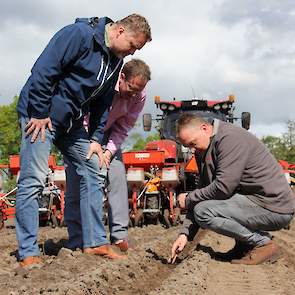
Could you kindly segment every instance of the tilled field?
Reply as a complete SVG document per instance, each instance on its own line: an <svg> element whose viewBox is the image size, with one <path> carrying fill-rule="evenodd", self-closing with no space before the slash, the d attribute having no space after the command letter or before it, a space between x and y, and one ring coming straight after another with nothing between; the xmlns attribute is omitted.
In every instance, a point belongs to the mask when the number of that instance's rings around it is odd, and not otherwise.
<svg viewBox="0 0 295 295"><path fill-rule="evenodd" d="M248 294L295 294L295 222L289 230L284 230L274 233L275 239L282 249L282 255L278 263L255 266L246 266L232 265L228 262L219 261L214 258L217 252L225 252L233 246L233 240L207 231L200 232L194 242L190 243L175 265L167 264L172 243L177 236L178 228L165 229L159 225L151 225L141 228L130 229L130 237L135 245L135 250L129 252L125 261L112 261L98 257L83 254L78 251L74 252L61 247L65 244L67 235L65 228L41 228L39 240L41 249L46 253L42 256L45 262L43 269L26 272L16 270L17 266L15 255L17 247L14 228L5 228L1 230L0 251L0 294L65 294L70 295L81 294L211 294Z"/></svg>

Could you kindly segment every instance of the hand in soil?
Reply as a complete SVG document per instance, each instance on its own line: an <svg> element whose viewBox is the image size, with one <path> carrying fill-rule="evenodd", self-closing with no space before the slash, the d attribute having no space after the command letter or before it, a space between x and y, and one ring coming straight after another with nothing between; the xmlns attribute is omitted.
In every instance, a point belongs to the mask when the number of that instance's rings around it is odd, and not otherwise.
<svg viewBox="0 0 295 295"><path fill-rule="evenodd" d="M173 244L171 251L171 256L168 261L168 263L173 264L175 263L176 259L178 254L182 252L182 251L186 245L188 240L187 241L187 236L183 234L181 234L176 240Z"/></svg>

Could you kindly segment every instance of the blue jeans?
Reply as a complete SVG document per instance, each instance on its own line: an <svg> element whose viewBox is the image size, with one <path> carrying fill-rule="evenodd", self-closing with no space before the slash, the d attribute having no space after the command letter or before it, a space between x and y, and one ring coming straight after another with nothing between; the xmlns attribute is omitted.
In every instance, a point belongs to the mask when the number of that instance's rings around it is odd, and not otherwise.
<svg viewBox="0 0 295 295"><path fill-rule="evenodd" d="M66 184L65 211L65 224L66 222L69 238L67 247L71 249L82 248L97 246L108 243L106 240L106 233L104 233L104 242L102 243L100 242L95 245L92 243L84 243L87 239L83 234L83 219L85 219L88 214L81 214L81 212L88 202L87 198L87 194L81 192L81 176L78 171L70 160L65 156L64 156L66 176L67 181ZM95 201L100 203L93 207L93 213L99 213L99 219L102 220L103 214L103 203L104 191L107 173L107 171L104 167L100 169L98 164L95 169L94 174L98 175L100 179L94 180L99 184L100 190L100 198L98 199L93 196L94 200Z"/></svg>
<svg viewBox="0 0 295 295"><path fill-rule="evenodd" d="M22 139L20 152L21 160L20 174L18 182L18 189L16 197L16 232L19 245L19 255L20 259L30 256L35 256L39 255L39 249L37 241L38 225L39 221L38 204L38 196L43 190L48 170L48 157L53 143L58 147L67 160L74 168L78 176L79 187L81 196L79 204L66 212L66 220L69 224L69 231L71 236L82 236L83 243L83 247L93 247L107 244L106 233L102 218L103 192L102 188L105 181L105 175L100 173L98 156L94 154L90 160L86 160L86 156L90 145L87 133L82 125L73 128L69 133L61 132L58 130L51 132L47 129L45 142L41 142L40 136L34 144L30 142L31 136L25 136L24 128L28 120L25 118L21 118ZM71 179L67 181L67 187L75 187L76 183L71 183ZM81 224L78 227L71 225L75 223ZM72 203L70 199L65 202Z"/></svg>
<svg viewBox="0 0 295 295"><path fill-rule="evenodd" d="M196 222L203 228L209 229L220 234L234 238L253 246L258 246L266 243L270 240L271 236L267 231L273 231L281 229L287 226L293 218L293 214L282 214L270 211L256 204L243 195L237 194L226 200L213 200L203 201L197 204L194 208L194 217Z"/></svg>
<svg viewBox="0 0 295 295"><path fill-rule="evenodd" d="M123 239L127 239L128 233L129 216L128 195L126 176L125 168L121 158L121 151L119 151L112 160L108 171L104 168L101 169L100 173L103 177L108 176L109 183L107 187L107 196L109 205L108 218L110 233L110 239L112 243ZM83 244L81 232L82 232L81 225L81 216L79 203L80 201L80 185L79 178L72 164L68 160L67 158L64 158L65 161L67 182L65 204L65 221L68 227L69 239L67 246L69 249L81 248Z"/></svg>

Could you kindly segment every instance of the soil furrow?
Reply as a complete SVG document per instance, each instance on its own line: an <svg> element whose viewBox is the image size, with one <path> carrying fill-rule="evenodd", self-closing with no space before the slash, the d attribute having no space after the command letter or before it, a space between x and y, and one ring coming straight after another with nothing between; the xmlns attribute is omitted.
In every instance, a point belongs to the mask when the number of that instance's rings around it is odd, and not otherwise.
<svg viewBox="0 0 295 295"><path fill-rule="evenodd" d="M35 294L81 295L88 294L145 294L152 295L161 294L165 295L192 294L212 295L216 294L229 295L242 294L279 294L295 295L295 253L294 249L295 241L295 226L291 225L290 229L274 233L274 240L280 245L282 254L281 258L277 263L254 266L232 265L228 262L218 261L214 259L216 252L226 252L234 246L233 240L208 231L201 231L194 242L188 244L184 252L180 256L177 264L173 265L167 264L172 244L178 233L178 228L172 228L167 230L160 226L151 225L143 228L131 228L129 235L135 246L135 250L129 252L127 260L121 261L112 261L101 258L83 254L79 251L71 251L63 248L67 234L65 228L40 228L40 247L45 249L47 254L42 256L45 262L44 268L26 273L15 272L16 263L15 256L17 246L14 229L5 229L1 230L0 249L0 295Z"/></svg>

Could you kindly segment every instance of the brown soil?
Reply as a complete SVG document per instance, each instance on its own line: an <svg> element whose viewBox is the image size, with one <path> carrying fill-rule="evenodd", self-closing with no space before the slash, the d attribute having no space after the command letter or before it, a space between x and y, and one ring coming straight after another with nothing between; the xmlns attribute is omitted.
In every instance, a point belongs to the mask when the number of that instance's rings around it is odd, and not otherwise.
<svg viewBox="0 0 295 295"><path fill-rule="evenodd" d="M23 294L65 294L69 295L80 294L206 294L210 295L217 294L248 294L295 294L295 222L289 229L274 233L276 242L281 246L282 254L277 263L252 266L231 265L229 262L219 261L214 258L216 252L225 252L233 246L233 240L208 231L202 231L195 240L187 246L175 265L168 265L167 261L172 243L177 236L178 228L165 229L159 225L150 225L146 227L130 229L130 237L135 245L135 250L129 252L127 260L122 261L112 261L89 255L85 255L78 251L73 252L64 248L67 235L65 228L41 228L39 238L41 250L46 253L42 256L45 264L40 270L35 269L28 272L20 271L15 257L17 246L14 228L3 228L0 233L0 294L6 295Z"/></svg>

